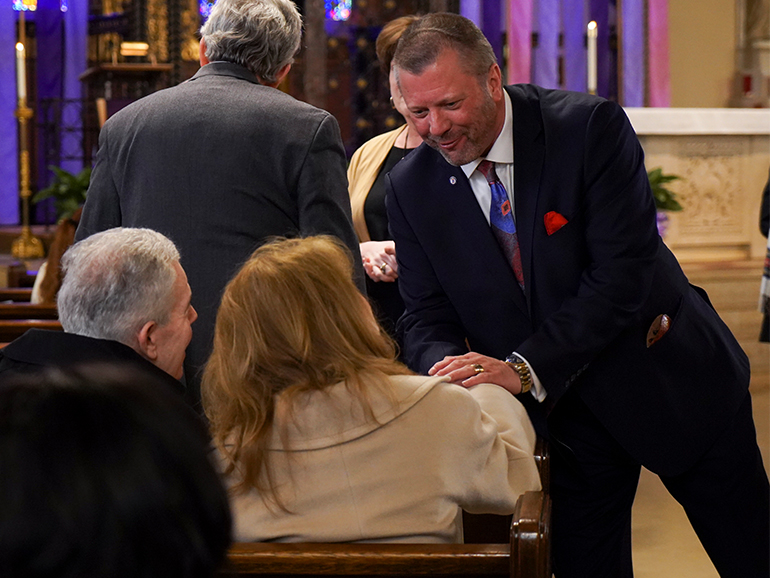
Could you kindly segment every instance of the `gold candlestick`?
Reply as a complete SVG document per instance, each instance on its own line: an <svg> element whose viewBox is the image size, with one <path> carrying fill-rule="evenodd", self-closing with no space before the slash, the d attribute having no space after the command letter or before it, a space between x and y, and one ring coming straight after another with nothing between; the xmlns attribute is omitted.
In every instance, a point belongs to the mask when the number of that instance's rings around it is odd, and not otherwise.
<svg viewBox="0 0 770 578"><path fill-rule="evenodd" d="M19 179L22 214L22 234L12 242L11 253L15 258L24 259L42 258L45 254L44 248L41 240L32 235L29 223L29 201L31 194L29 185L30 181L30 167L29 152L27 148L27 125L34 112L28 107L24 101L20 100L15 114L19 122L19 138L20 142L19 151L20 179Z"/></svg>
<svg viewBox="0 0 770 578"><path fill-rule="evenodd" d="M30 165L28 145L28 123L33 116L33 111L26 104L26 69L24 61L25 25L23 12L19 14L20 41L17 45L18 107L15 113L19 123L19 168L20 172L19 185L19 194L21 199L22 217L22 235L13 241L11 249L12 256L19 259L30 259L41 258L46 254L41 240L32 235L29 223L29 203L31 195L30 186Z"/></svg>

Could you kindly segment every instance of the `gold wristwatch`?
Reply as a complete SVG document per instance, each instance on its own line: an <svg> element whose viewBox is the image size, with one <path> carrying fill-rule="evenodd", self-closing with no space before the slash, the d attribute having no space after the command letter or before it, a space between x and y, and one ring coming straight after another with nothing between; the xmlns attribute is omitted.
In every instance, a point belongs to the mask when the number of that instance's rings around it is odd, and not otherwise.
<svg viewBox="0 0 770 578"><path fill-rule="evenodd" d="M505 359L505 363L513 369L519 376L522 388L520 393L526 393L530 391L532 386L532 377L528 364L518 355L513 353Z"/></svg>

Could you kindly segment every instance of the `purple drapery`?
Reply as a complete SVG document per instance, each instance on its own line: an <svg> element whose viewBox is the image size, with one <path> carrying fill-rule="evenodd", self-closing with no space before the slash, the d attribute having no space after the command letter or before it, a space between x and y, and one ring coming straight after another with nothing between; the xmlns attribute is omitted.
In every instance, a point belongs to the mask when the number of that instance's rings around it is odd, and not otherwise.
<svg viewBox="0 0 770 578"><path fill-rule="evenodd" d="M547 88L560 88L558 67L559 61L559 36L561 27L560 20L559 0L539 0L534 9L534 19L538 38L537 47L533 49L533 83Z"/></svg>
<svg viewBox="0 0 770 578"><path fill-rule="evenodd" d="M461 0L460 5L460 14L475 23L480 29L482 26L482 15L481 0Z"/></svg>
<svg viewBox="0 0 770 578"><path fill-rule="evenodd" d="M64 59L63 90L65 99L80 99L83 95L82 84L78 77L87 69L88 25L88 2L84 0L70 0L64 19L65 32L64 37L65 54ZM65 120L69 126L77 127L82 130L82 117L74 107L69 109ZM78 162L64 168L73 172L78 172L83 168L82 163ZM69 143L62 143L63 146ZM81 146L78 142L77 146Z"/></svg>
<svg viewBox="0 0 770 578"><path fill-rule="evenodd" d="M84 0L69 0L68 9L64 14L63 94L65 99L81 99L83 95L81 82L78 77L86 70L87 60L88 30L88 2ZM61 134L61 146L63 151L68 151L74 154L81 154L83 145L83 112L81 106L67 106L63 111L63 122L73 130ZM68 160L61 163L62 168L74 174L78 173L84 168L82 160Z"/></svg>
<svg viewBox="0 0 770 578"><path fill-rule="evenodd" d="M648 82L649 98L649 107L670 107L670 85L669 62L667 0L648 0L648 62L649 78Z"/></svg>
<svg viewBox="0 0 770 578"><path fill-rule="evenodd" d="M80 98L81 86L78 77L86 68L87 56L87 21L88 9L86 0L70 0L67 13L59 12L59 0L40 0L37 11L26 15L28 19L35 18L38 50L36 66L38 72L37 87L39 97ZM0 59L0 225L19 224L19 202L17 121L14 115L17 106L15 53L17 12L11 9L11 1L7 0L7 4L0 9L0 46L5 53ZM76 172L83 168L81 162L62 163L65 169ZM69 126L79 124L81 115L75 110L67 120ZM64 37L62 46L61 23L63 17L64 23ZM40 186L47 184L43 176ZM43 142L38 143L42 151ZM62 62L65 70L62 75Z"/></svg>
<svg viewBox="0 0 770 578"><path fill-rule="evenodd" d="M37 49L36 69L37 103L31 105L36 111L36 125L41 120L38 115L43 111L40 102L44 99L61 99L63 95L62 81L63 63L63 14L60 8L60 0L39 0L35 14ZM46 148L42 130L38 128L38 143L37 157L38 161L37 182L37 190L50 184L53 174L47 167L46 158ZM36 222L55 222L55 217L51 201L46 201L31 207ZM54 164L59 165L58 160L54 160ZM35 186L34 182L30 185Z"/></svg>
<svg viewBox="0 0 770 578"><path fill-rule="evenodd" d="M75 175L83 169L83 163L79 158L82 154L82 111L80 103L71 101L81 99L81 83L78 77L86 69L88 36L87 29L87 2L82 0L70 1L66 11L62 12L60 0L39 0L36 15L38 46L37 72L38 98L61 99L61 126L67 130L60 130L60 146L61 158L48 160ZM39 149L38 187L48 186L53 176L46 165L42 134ZM37 222L55 222L55 217L51 203L43 202L35 208Z"/></svg>
<svg viewBox="0 0 770 578"><path fill-rule="evenodd" d="M503 53L503 26L504 18L502 0L482 0L482 24L481 29L489 41L494 51L498 64L502 67L504 62Z"/></svg>
<svg viewBox="0 0 770 578"><path fill-rule="evenodd" d="M562 89L585 92L587 86L587 62L586 35L588 21L595 20L598 28L597 49L597 91L600 96L617 98L623 106L670 106L667 0L538 0L508 0L508 43L509 49L508 82L533 82L548 87L557 87L559 79L559 54L558 37L562 34L561 54L563 61ZM610 27L617 25L618 30L619 52L617 62L610 50ZM538 33L538 46L533 50L531 46L532 29ZM645 28L645 2L648 7L646 33ZM645 70L645 50L647 50L647 70ZM649 98L645 103L645 90Z"/></svg>
<svg viewBox="0 0 770 578"><path fill-rule="evenodd" d="M62 85L63 39L63 14L60 9L60 0L38 0L38 5L35 15L37 46L36 68L37 72L37 92L38 100L53 98L61 98L63 94Z"/></svg>
<svg viewBox="0 0 770 578"><path fill-rule="evenodd" d="M0 8L0 46L3 52L0 62L0 225L18 224L19 220L18 144L17 121L14 115L17 105L15 51L17 12L11 9L11 2L7 0Z"/></svg>
<svg viewBox="0 0 770 578"><path fill-rule="evenodd" d="M645 58L644 53L644 0L621 0L619 24L620 32L621 62L621 101L624 106L631 107L644 107Z"/></svg>
<svg viewBox="0 0 770 578"><path fill-rule="evenodd" d="M509 53L507 83L527 83L531 81L531 42L533 19L533 0L509 0L508 21L507 27L508 33L508 43Z"/></svg>
<svg viewBox="0 0 770 578"><path fill-rule="evenodd" d="M585 92L587 88L587 58L585 41L587 18L584 0L562 0L563 43L564 65L564 89L574 91Z"/></svg>

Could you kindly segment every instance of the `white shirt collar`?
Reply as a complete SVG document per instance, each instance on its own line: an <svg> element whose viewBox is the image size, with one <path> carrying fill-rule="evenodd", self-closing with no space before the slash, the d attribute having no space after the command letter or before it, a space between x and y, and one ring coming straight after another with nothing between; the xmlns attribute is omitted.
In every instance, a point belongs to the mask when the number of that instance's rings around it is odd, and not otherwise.
<svg viewBox="0 0 770 578"><path fill-rule="evenodd" d="M504 124L501 131L486 157L480 157L460 167L468 178L470 177L480 163L485 158L496 163L506 163L513 164L514 160L513 151L513 131L512 106L510 98L506 90L503 87L503 91L505 106L505 117Z"/></svg>

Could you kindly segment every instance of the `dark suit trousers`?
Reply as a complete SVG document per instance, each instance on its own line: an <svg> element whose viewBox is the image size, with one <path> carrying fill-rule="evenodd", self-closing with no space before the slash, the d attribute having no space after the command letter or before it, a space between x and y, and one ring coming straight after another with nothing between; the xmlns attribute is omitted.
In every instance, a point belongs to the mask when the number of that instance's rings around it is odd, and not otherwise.
<svg viewBox="0 0 770 578"><path fill-rule="evenodd" d="M633 573L631 554L631 509L636 491L641 466L619 446L573 390L567 393L559 402L549 418L549 429L551 433L554 572L557 578L632 577ZM683 507L699 538L722 578L767 578L770 574L770 489L757 444L751 409L751 400L749 394L729 427L710 450L688 471L678 476L661 478L670 493Z"/></svg>

